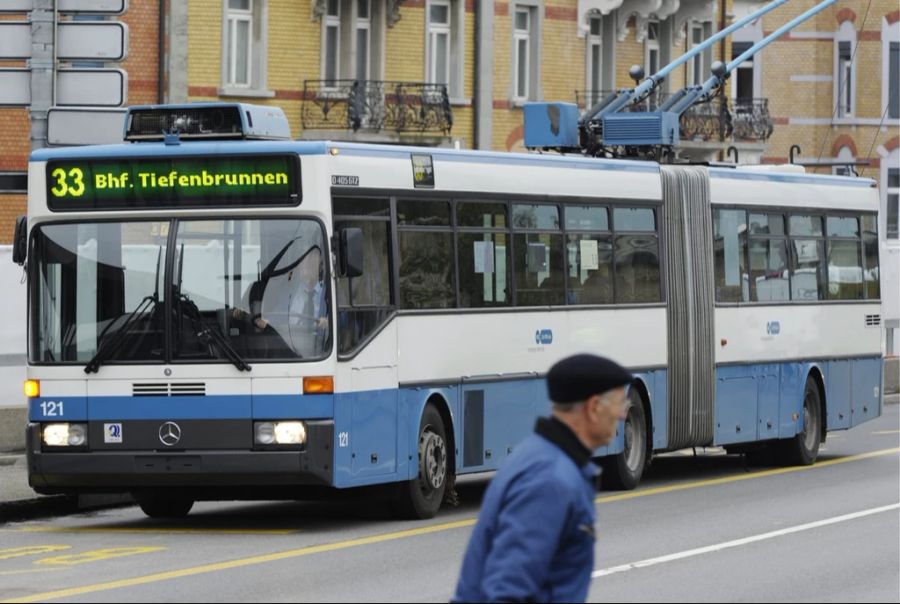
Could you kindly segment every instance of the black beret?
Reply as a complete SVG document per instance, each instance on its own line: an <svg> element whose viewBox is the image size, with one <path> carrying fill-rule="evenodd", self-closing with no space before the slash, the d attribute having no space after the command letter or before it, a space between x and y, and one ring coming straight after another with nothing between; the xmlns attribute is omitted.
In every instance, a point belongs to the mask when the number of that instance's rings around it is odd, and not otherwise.
<svg viewBox="0 0 900 604"><path fill-rule="evenodd" d="M589 354L579 354L562 359L550 368L547 377L548 396L552 402L561 404L579 402L632 382L634 378L627 370L612 360Z"/></svg>

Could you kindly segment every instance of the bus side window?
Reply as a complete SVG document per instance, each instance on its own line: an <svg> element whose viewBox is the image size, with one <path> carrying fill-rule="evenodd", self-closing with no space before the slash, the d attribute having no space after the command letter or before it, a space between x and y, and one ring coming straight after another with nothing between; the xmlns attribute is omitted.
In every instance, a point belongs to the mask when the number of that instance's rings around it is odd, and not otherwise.
<svg viewBox="0 0 900 604"><path fill-rule="evenodd" d="M390 252L391 248L389 211L383 211L388 205L388 200L354 198L350 199L335 199L333 203L335 213L334 230L338 234L343 228L358 228L362 231L364 264L362 276L350 278L341 277L337 281L337 312L338 353L343 355L353 352L381 327L393 314L395 307L391 294ZM353 212L354 216L340 216L341 212Z"/></svg>
<svg viewBox="0 0 900 604"><path fill-rule="evenodd" d="M745 210L716 209L713 214L715 279L716 287L716 300L720 302L732 302L749 301L749 288L747 282L746 252L747 248L747 229L746 224L747 214Z"/></svg>

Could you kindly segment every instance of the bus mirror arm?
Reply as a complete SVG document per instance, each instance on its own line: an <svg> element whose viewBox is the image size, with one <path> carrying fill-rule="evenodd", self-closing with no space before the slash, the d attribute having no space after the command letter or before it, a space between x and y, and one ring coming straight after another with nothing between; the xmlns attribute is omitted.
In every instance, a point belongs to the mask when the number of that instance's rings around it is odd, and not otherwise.
<svg viewBox="0 0 900 604"><path fill-rule="evenodd" d="M340 276L351 278L361 276L363 273L364 259L363 242L363 236L361 228L345 228L340 231Z"/></svg>

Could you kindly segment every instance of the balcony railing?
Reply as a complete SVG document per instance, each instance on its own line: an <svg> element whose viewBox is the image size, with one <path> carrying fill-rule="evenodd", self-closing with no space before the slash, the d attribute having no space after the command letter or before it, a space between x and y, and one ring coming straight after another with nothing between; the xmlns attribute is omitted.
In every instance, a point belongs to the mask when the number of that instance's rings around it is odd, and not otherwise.
<svg viewBox="0 0 900 604"><path fill-rule="evenodd" d="M708 102L695 104L682 115L680 121L680 140L685 141L717 142L721 140L737 142L765 142L773 133L773 121L770 116L768 106L768 99L733 99L718 97ZM576 91L576 102L583 113L611 93L606 91ZM629 107L627 111L656 111L672 94L657 92L641 103Z"/></svg>
<svg viewBox="0 0 900 604"><path fill-rule="evenodd" d="M453 124L453 116L446 85L418 83L359 80L305 80L301 120L304 129L317 129L407 133L449 133Z"/></svg>

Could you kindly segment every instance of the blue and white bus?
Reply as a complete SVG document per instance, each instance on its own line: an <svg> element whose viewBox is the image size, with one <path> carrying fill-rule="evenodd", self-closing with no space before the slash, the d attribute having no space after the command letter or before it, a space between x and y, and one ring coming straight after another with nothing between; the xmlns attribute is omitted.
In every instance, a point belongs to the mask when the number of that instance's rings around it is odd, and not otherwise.
<svg viewBox="0 0 900 604"><path fill-rule="evenodd" d="M30 159L28 217L17 230L16 257L26 263L29 283L28 444L30 483L40 493L131 492L149 516L184 516L196 500L294 498L376 485L405 517L431 518L452 490L455 476L495 470L549 408L543 376L553 362L574 352L609 355L634 371L629 410L615 441L598 452L607 486L633 489L653 454L695 446L717 446L780 463L812 464L828 431L850 428L881 415L882 341L875 183L857 178L806 175L800 167L701 167L567 156L276 140L288 128L280 111L238 104L132 108L121 145L35 151ZM160 135L176 126L181 135Z"/></svg>

